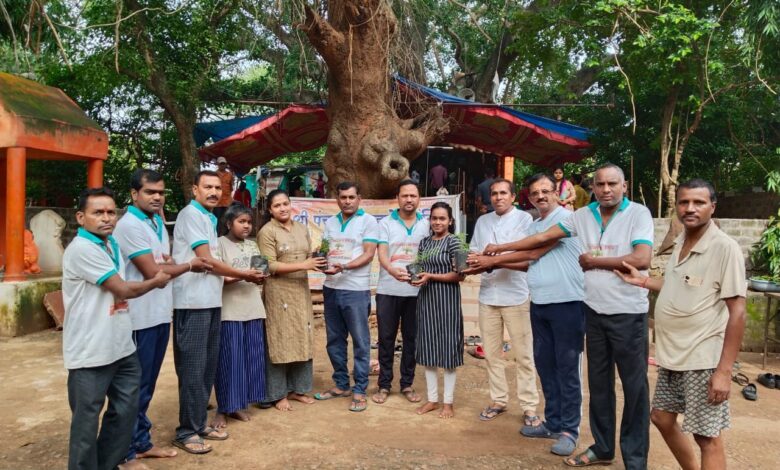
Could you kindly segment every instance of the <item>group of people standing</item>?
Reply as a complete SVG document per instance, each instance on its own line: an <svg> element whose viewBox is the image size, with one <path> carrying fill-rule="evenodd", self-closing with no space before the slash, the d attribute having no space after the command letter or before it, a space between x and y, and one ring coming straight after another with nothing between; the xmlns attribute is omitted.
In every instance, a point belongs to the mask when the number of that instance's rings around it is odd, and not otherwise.
<svg viewBox="0 0 780 470"><path fill-rule="evenodd" d="M203 170L194 178L192 202L178 214L171 250L160 214L164 200L164 184L158 172L138 169L131 181L132 204L118 223L116 205L107 187L83 191L76 216L81 228L63 257L63 292L66 310L63 347L72 415L69 468L147 468L138 458L176 456L175 451L152 444L148 411L173 324L174 361L179 383L179 423L173 445L195 455L213 450L206 441L226 440L228 419L249 420L246 408L253 403L285 411L320 400L350 397L349 411L366 410L370 367L370 264L377 254L381 268L376 294L379 376L371 401L381 405L392 395L397 334L402 333L399 394L412 403L423 402L413 386L416 364L424 366L428 399L415 410L421 415L439 409L439 418L453 418L457 367L463 365L464 339L460 284L465 275L480 274L479 323L485 352L491 400L478 417L490 422L507 411L510 393L504 366L504 329L508 331L515 362L518 401L523 411L523 436L554 439L551 452L567 457L578 445L582 401L581 354L587 341L591 430L596 444L564 462L573 467L609 462L615 457L615 364L622 382L625 402L620 435L622 456L628 469L647 468L649 405L647 374L647 289L661 290L662 321L656 313L657 356L663 372L664 401L657 390L652 418L685 469L694 457L675 422L676 412L687 415L683 429L693 431L705 457L718 459L719 431L728 426L727 375L739 346L744 318L744 264L740 291L738 250L709 219L716 200L710 185L695 182L679 187L678 212L687 229L669 267L685 286L670 287L646 275L652 253L653 225L648 209L625 198L625 181L621 168L608 164L595 172L595 202L573 213L560 204L560 189L553 178L541 173L528 180L529 197L541 216L536 220L514 206L515 188L511 181L495 178L490 186L491 210L477 220L466 271L455 272L452 260L462 243L453 235L454 219L450 205L435 202L427 219L419 212L420 191L413 179L400 182L397 192L398 208L379 221L360 208L360 190L354 182L340 182L335 191L340 212L324 224L330 250L326 257L312 255L308 229L294 220L286 192L275 190L266 197L266 216L252 241L252 213L239 203L229 206L220 221L213 213L223 190L218 173ZM333 387L312 396L313 316L307 273L310 269L325 272L324 297L328 356L333 367ZM213 387L218 402L215 418L209 423L206 410ZM545 399L544 420L538 415L537 373ZM688 310L679 303L678 295L703 297ZM353 345L352 382L348 364L348 337ZM255 258L266 258L269 272L256 269ZM98 434L98 421L106 396L109 405ZM412 263L423 265L419 274L406 269ZM443 394L438 391L439 368L443 376ZM218 224L224 224L225 236L217 237ZM687 271L693 260L698 271Z"/></svg>

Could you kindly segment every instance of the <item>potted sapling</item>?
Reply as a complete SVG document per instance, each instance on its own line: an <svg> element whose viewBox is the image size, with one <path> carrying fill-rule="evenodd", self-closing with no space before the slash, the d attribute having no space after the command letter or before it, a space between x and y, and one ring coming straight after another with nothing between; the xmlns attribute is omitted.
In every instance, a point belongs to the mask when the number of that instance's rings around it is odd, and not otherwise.
<svg viewBox="0 0 780 470"><path fill-rule="evenodd" d="M330 252L330 243L328 239L323 237L321 240L321 243L319 247L316 251L312 253L312 257L318 257L327 259ZM325 268L325 270L330 270L331 267L329 263Z"/></svg>
<svg viewBox="0 0 780 470"><path fill-rule="evenodd" d="M250 268L261 272L265 275L270 275L269 266L269 261L266 255L253 255L250 259Z"/></svg>
<svg viewBox="0 0 780 470"><path fill-rule="evenodd" d="M753 268L757 273L749 279L750 288L756 291L765 292L780 292L780 208L775 216L770 217L767 226L758 242L754 245L750 256ZM780 172L775 171L768 174L767 188L771 191L780 193Z"/></svg>
<svg viewBox="0 0 780 470"><path fill-rule="evenodd" d="M454 235L458 242L458 249L454 254L452 259L454 272L461 273L469 267L467 262L470 248L469 244L466 240L466 233L462 232Z"/></svg>
<svg viewBox="0 0 780 470"><path fill-rule="evenodd" d="M418 252L412 263L411 263L405 267L410 276L410 282L415 282L419 280L419 275L424 272L423 263L431 257L436 254L436 250L431 249Z"/></svg>

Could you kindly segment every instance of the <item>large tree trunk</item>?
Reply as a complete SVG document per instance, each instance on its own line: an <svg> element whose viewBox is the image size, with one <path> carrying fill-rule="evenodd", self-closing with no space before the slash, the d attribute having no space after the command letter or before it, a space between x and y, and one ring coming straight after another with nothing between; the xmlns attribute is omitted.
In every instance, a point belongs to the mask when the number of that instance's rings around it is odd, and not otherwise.
<svg viewBox="0 0 780 470"><path fill-rule="evenodd" d="M354 181L359 183L363 197L380 198L393 195L397 183L408 176L409 162L419 156L431 142L446 130L446 122L436 112L415 120L403 120L398 117L393 107L391 90L392 82L388 69L388 54L397 26L396 19L386 0L333 0L328 3L328 21L308 7L304 29L309 39L328 65L329 105L328 109L331 125L324 162L329 191L332 195L337 184L344 181Z"/></svg>

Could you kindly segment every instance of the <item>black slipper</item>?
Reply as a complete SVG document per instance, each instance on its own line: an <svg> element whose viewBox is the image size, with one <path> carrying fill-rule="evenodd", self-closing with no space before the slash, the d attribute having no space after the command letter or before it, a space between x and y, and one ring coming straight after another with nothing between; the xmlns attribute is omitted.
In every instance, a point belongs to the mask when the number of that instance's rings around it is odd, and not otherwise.
<svg viewBox="0 0 780 470"><path fill-rule="evenodd" d="M758 397L757 396L757 389L755 385L751 383L746 386L742 389L742 393L745 399L751 401L756 401Z"/></svg>
<svg viewBox="0 0 780 470"><path fill-rule="evenodd" d="M758 382L768 388L776 388L776 384L775 379L773 374L769 373L760 374L757 379Z"/></svg>
<svg viewBox="0 0 780 470"><path fill-rule="evenodd" d="M780 375L776 374L774 375L775 387L778 389L780 389Z"/></svg>

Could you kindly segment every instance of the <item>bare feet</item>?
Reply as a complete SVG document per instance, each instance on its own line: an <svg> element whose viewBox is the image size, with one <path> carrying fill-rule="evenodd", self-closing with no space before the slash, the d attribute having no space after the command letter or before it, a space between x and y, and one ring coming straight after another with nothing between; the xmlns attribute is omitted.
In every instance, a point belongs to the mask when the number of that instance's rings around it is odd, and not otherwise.
<svg viewBox="0 0 780 470"><path fill-rule="evenodd" d="M290 403L287 398L282 398L282 399L276 402L274 406L277 410L285 412L288 411L292 411L293 409L292 405Z"/></svg>
<svg viewBox="0 0 780 470"><path fill-rule="evenodd" d="M150 470L149 467L144 464L137 459L133 459L126 462L117 466L121 470Z"/></svg>
<svg viewBox="0 0 780 470"><path fill-rule="evenodd" d="M225 429L227 426L227 422L226 415L219 412L215 414L214 418L211 423L210 426L218 430Z"/></svg>
<svg viewBox="0 0 780 470"><path fill-rule="evenodd" d="M304 394L300 394L293 392L291 392L287 397L288 400L293 400L298 401L305 404L312 404L316 401L314 399Z"/></svg>
<svg viewBox="0 0 780 470"><path fill-rule="evenodd" d="M422 415L429 412L436 410L439 406L438 402L428 402L417 408L416 412L418 415Z"/></svg>
<svg viewBox="0 0 780 470"><path fill-rule="evenodd" d="M228 414L229 417L236 420L244 422L246 422L250 421L250 417L248 413L246 411L242 410L238 410L238 411Z"/></svg>
<svg viewBox="0 0 780 470"><path fill-rule="evenodd" d="M166 449L155 446L145 452L136 454L136 459L149 458L170 458L174 457L178 455L177 451L173 449Z"/></svg>
<svg viewBox="0 0 780 470"><path fill-rule="evenodd" d="M443 419L449 419L454 417L455 416L454 409L453 405L445 403L443 407L438 416Z"/></svg>

